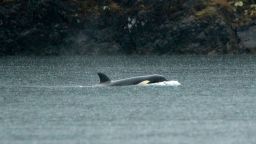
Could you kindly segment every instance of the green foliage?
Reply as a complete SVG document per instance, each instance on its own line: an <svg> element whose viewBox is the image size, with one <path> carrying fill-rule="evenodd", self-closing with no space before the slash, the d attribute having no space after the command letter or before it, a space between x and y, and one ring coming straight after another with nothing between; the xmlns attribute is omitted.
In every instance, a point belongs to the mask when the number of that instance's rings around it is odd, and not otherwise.
<svg viewBox="0 0 256 144"><path fill-rule="evenodd" d="M233 27L230 31L245 25L256 19L256 0L0 0L0 45L6 49L2 51L10 54L27 52L36 53L57 54L59 49L58 45L63 44L66 37L77 29L82 30L87 29L89 40L97 43L115 43L129 53L150 53L155 49L163 52L170 51L170 48L176 47L178 50L190 42L193 43L197 35L192 35L196 32L189 30L194 30L198 32L203 28L204 33L207 27L221 28L218 30L208 30L208 34L202 34L202 38L208 38L207 47L211 41L215 42L219 40L211 39L223 32L223 39L227 38L230 35L225 33L226 28ZM220 40L220 47L226 47L226 40ZM214 43L210 46L215 47ZM195 27L189 27L190 24Z"/></svg>

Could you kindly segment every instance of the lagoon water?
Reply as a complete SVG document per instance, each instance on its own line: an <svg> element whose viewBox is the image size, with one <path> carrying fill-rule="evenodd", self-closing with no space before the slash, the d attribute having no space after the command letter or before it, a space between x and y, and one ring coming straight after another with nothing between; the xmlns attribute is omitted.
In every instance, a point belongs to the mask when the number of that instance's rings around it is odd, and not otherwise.
<svg viewBox="0 0 256 144"><path fill-rule="evenodd" d="M181 144L256 144L256 56L196 56L136 57L109 56L61 57L10 57L0 58L0 144L61 144L65 143L80 144ZM115 79L148 74L161 74L172 80L177 80L183 85L178 87L154 86L96 87L92 86L99 82L96 72L103 72Z"/></svg>

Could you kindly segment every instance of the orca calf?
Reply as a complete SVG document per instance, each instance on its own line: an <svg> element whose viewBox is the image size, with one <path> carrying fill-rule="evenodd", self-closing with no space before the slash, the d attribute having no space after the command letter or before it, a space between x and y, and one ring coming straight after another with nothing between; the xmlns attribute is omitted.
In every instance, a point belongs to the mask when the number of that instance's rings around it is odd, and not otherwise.
<svg viewBox="0 0 256 144"><path fill-rule="evenodd" d="M100 85L105 86L120 86L137 85L141 85L152 84L167 81L167 79L161 75L155 75L157 74L152 75L140 76L128 78L124 79L116 80L111 81L109 77L102 73L98 73L98 74L100 81Z"/></svg>

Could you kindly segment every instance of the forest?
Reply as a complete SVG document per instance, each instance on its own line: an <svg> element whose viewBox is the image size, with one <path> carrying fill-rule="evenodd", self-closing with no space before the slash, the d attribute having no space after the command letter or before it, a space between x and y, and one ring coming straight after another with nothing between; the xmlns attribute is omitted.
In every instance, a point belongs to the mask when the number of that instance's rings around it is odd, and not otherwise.
<svg viewBox="0 0 256 144"><path fill-rule="evenodd" d="M130 55L161 55L184 54L201 54L205 55L232 54L256 54L256 0L0 0L0 56L17 55L117 55L121 54Z"/></svg>

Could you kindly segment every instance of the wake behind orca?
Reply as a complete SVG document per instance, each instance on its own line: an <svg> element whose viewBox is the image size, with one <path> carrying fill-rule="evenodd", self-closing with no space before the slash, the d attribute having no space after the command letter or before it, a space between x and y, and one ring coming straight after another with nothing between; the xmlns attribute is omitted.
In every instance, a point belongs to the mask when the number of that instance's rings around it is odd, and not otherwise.
<svg viewBox="0 0 256 144"><path fill-rule="evenodd" d="M133 77L124 79L116 80L111 80L108 76L103 73L98 73L98 74L100 81L100 86L121 86L138 85L165 85L170 84L170 86L178 86L181 84L177 81L168 81L164 76L155 74L153 75L149 75Z"/></svg>

